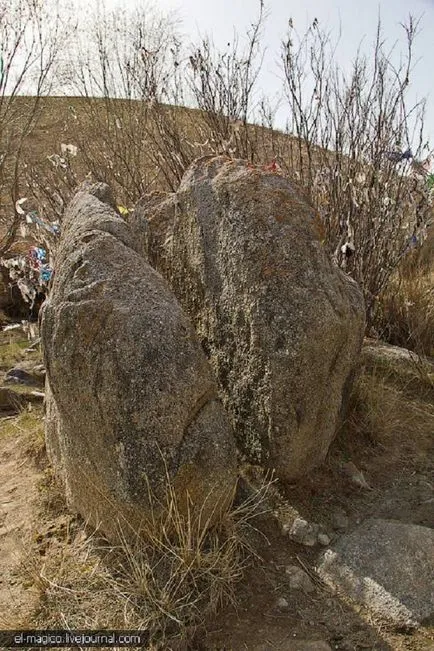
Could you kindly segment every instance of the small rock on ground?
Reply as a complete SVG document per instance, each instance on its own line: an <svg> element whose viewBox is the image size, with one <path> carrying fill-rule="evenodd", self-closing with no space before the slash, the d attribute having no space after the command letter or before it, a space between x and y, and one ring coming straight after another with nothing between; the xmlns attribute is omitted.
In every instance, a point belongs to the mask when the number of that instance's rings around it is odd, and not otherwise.
<svg viewBox="0 0 434 651"><path fill-rule="evenodd" d="M25 370L20 368L14 368L7 371L4 381L5 383L16 384L22 384L28 386L43 386L44 381L40 378Z"/></svg>
<svg viewBox="0 0 434 651"><path fill-rule="evenodd" d="M307 593L312 592L315 588L313 583L308 574L299 567L295 565L290 565L285 568L285 573L288 575L290 588L293 590L302 590Z"/></svg>
<svg viewBox="0 0 434 651"><path fill-rule="evenodd" d="M297 542L306 546L314 546L318 543L319 524L308 522L302 518L296 517L293 522L287 533L290 538L295 542Z"/></svg>
<svg viewBox="0 0 434 651"><path fill-rule="evenodd" d="M279 597L276 602L276 607L279 611L284 612L289 610L289 602L283 597Z"/></svg>
<svg viewBox="0 0 434 651"><path fill-rule="evenodd" d="M321 533L319 534L318 535L318 541L321 545L326 546L330 545L331 539L327 534Z"/></svg>

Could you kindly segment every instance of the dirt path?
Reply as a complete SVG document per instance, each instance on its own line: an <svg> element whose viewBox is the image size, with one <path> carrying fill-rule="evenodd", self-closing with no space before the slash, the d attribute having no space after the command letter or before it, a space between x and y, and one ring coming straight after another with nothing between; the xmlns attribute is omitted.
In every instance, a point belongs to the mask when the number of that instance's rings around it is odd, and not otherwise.
<svg viewBox="0 0 434 651"><path fill-rule="evenodd" d="M14 435L8 431L11 421L3 419L0 423L0 624L1 628L16 627L20 622L24 622L33 609L38 597L36 587L26 587L17 575L21 565L26 558L37 515L36 497L37 493L37 483L41 474L26 454L22 437Z"/></svg>

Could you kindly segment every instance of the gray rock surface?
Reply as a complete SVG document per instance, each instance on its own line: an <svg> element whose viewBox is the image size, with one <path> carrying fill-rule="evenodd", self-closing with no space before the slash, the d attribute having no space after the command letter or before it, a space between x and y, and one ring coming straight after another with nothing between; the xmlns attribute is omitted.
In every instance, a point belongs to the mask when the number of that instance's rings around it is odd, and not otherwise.
<svg viewBox="0 0 434 651"><path fill-rule="evenodd" d="M42 376L38 374L32 373L22 368L14 367L6 372L4 380L4 383L15 384L20 384L28 386L35 386L44 387L44 381Z"/></svg>
<svg viewBox="0 0 434 651"><path fill-rule="evenodd" d="M284 177L249 166L244 161L208 157L196 161L186 173L176 194L143 198L131 219L135 235L136 246L167 279L184 308L191 317L204 348L216 372L223 401L231 417L239 447L249 461L269 464L281 478L292 479L304 474L323 460L334 437L343 395L350 385L351 375L361 347L364 327L364 312L362 295L357 285L331 262L319 240L317 216L295 186Z"/></svg>
<svg viewBox="0 0 434 651"><path fill-rule="evenodd" d="M116 538L117 520L124 528L137 527L150 516L149 491L163 501L169 478L184 510L189 498L203 518L211 517L229 497L236 478L235 446L230 425L217 394L216 382L190 322L164 280L133 249L134 242L128 224L116 213L107 185L83 186L75 196L65 214L52 291L42 311L41 333L48 384L46 429L47 445L50 456L65 485L69 503L93 525L99 525L106 535Z"/></svg>
<svg viewBox="0 0 434 651"><path fill-rule="evenodd" d="M348 529L349 525L349 518L347 514L343 508L337 507L333 513L332 518L332 525L334 529L340 532L344 532Z"/></svg>
<svg viewBox="0 0 434 651"><path fill-rule="evenodd" d="M318 570L319 575L329 584L345 595L399 626L410 627L432 620L434 616L434 530L426 527L393 521L372 518L367 520L350 534L343 536L333 548L326 551L322 557Z"/></svg>

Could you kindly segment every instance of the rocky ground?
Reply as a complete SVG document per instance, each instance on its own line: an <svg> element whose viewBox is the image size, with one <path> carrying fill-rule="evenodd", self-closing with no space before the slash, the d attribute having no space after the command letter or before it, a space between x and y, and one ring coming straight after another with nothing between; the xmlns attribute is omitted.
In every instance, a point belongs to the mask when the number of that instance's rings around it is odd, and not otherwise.
<svg viewBox="0 0 434 651"><path fill-rule="evenodd" d="M414 400L414 419L390 429L381 437L372 431L350 429L340 433L324 465L296 484L273 485L268 502L269 512L257 520L250 542L257 554L238 586L236 607L227 605L197 638L192 648L199 650L310 651L375 649L382 650L426 650L434 648L432 573L434 509L434 486L432 436L426 421L433 414L428 394ZM78 592L66 570L74 558L83 553L84 524L68 512L52 479L44 449L40 354L37 346L30 350L24 334L17 329L1 332L0 351L1 392L0 451L0 622L1 628L51 625L57 608L56 619L66 626L81 605L73 597ZM319 570L326 550L338 550L346 563L351 565L351 554L346 556L350 542L361 547L372 526L382 520L393 521L415 536L420 548L398 562L402 565L402 583L396 564L396 553L388 561L384 548L396 541L392 535L376 558L383 571L383 583L392 592L412 576L411 593L400 598L424 619L422 627L402 619L393 620L393 602L383 599L384 611L372 609L372 600L356 602L350 599L350 585L338 585L338 592L333 587L333 573ZM248 469L243 480L244 490L249 491L257 480ZM424 427L418 426L417 410L424 412ZM408 401L411 382L407 382L406 391L398 395ZM11 369L19 369L25 373L10 373ZM401 544L403 554L407 544Z"/></svg>

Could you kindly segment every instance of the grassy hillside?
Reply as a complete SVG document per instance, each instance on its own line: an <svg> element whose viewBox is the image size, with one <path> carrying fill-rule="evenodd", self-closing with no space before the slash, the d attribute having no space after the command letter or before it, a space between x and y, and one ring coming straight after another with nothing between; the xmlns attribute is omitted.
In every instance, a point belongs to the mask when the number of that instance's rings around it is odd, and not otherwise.
<svg viewBox="0 0 434 651"><path fill-rule="evenodd" d="M0 228L4 236L11 224L18 225L20 218L14 218L13 201L27 196L26 210L34 210L45 220L61 219L64 208L76 186L87 176L107 182L114 190L118 204L131 209L139 198L150 191L175 191L186 168L198 156L217 154L246 158L259 167L270 167L289 177L317 211L321 239L338 264L358 281L365 294L369 332L426 354L434 355L434 316L432 283L434 226L428 226L432 221L432 206L422 178L398 175L394 167L380 155L369 164L314 145L295 137L260 126L229 120L221 115L161 104L103 98L47 97L39 100L34 127L23 140L16 167L13 155L8 158L1 185ZM14 121L3 129L2 138L14 146L35 105L30 98L18 97L14 101ZM354 254L349 259L341 252L348 241L354 244ZM11 251L22 248L17 231ZM420 244L427 232L428 240L421 249ZM73 146L62 153L62 145ZM414 238L418 245L410 250Z"/></svg>

